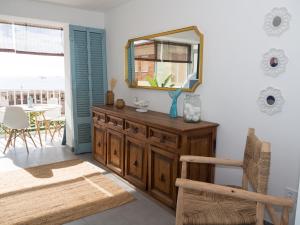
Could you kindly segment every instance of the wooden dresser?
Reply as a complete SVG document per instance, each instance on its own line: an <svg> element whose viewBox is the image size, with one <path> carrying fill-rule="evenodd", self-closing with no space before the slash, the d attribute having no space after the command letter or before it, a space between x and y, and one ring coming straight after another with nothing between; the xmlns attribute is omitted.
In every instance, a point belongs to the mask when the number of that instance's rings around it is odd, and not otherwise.
<svg viewBox="0 0 300 225"><path fill-rule="evenodd" d="M209 122L202 122L194 124L190 123L185 123L182 118L171 119L167 114L151 111L144 113L136 112L134 107L126 107L121 110L111 106L106 106L96 107L92 107L93 115L93 155L96 160L127 180L139 188L146 191L154 197L167 205L174 208L176 204L177 191L175 185L176 178L180 176L180 169L179 159L180 155L188 155L215 156L216 134L218 124ZM213 182L214 176L214 167L209 165L199 165L191 164L188 169L188 178L209 182Z"/></svg>

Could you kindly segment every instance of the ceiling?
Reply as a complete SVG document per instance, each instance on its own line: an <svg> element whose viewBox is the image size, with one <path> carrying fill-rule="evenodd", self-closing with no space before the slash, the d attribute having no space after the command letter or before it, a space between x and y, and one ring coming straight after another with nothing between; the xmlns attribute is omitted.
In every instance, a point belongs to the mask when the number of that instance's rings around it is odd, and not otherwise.
<svg viewBox="0 0 300 225"><path fill-rule="evenodd" d="M40 2L44 2L71 7L86 10L90 10L102 12L106 11L123 3L130 1L131 0L34 0L32 1Z"/></svg>

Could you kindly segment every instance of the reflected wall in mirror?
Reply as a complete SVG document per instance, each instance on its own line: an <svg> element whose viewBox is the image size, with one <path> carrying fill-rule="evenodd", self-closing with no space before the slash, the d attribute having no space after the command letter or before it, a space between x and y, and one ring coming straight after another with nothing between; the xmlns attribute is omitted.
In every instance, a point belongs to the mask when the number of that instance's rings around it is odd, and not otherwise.
<svg viewBox="0 0 300 225"><path fill-rule="evenodd" d="M202 83L203 41L203 34L194 26L185 28L151 35L132 39L128 41L125 49L126 81L131 88L140 88L164 90L174 90L179 88L185 91L194 91L198 85Z"/></svg>

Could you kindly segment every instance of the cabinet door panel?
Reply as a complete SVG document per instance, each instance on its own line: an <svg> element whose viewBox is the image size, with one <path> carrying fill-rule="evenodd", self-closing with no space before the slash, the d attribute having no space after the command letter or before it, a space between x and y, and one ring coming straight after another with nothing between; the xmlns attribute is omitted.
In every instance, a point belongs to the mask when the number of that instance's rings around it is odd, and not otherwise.
<svg viewBox="0 0 300 225"><path fill-rule="evenodd" d="M106 164L106 133L105 128L103 128L99 126L95 127L94 128L94 158L99 162L103 164Z"/></svg>
<svg viewBox="0 0 300 225"><path fill-rule="evenodd" d="M124 155L124 138L123 134L109 129L107 131L107 166L114 171L120 175L123 175Z"/></svg>
<svg viewBox="0 0 300 225"><path fill-rule="evenodd" d="M204 135L195 136L190 138L190 150L189 155L201 156L212 157L213 151L212 152L213 145L212 134L202 134ZM197 180L205 182L213 182L212 177L213 168L214 166L213 165L205 164L189 163L188 166L188 179Z"/></svg>
<svg viewBox="0 0 300 225"><path fill-rule="evenodd" d="M147 161L146 146L145 142L141 141L138 140L127 136L126 138L125 145L125 178L127 179L142 189L146 189L147 166Z"/></svg>
<svg viewBox="0 0 300 225"><path fill-rule="evenodd" d="M178 158L177 154L171 153L159 148L150 145L149 154L149 191L153 196L171 207L175 207L176 197L175 180L177 176L177 170Z"/></svg>

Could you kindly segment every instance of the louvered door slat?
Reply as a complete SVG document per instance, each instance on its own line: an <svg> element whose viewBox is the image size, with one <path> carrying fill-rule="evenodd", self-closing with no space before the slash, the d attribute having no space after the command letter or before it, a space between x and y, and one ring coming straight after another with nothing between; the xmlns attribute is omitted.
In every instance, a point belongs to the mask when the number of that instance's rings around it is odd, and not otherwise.
<svg viewBox="0 0 300 225"><path fill-rule="evenodd" d="M81 27L70 25L70 42L72 85L73 107L74 135L74 140L75 144L74 149L76 154L87 152L91 152L91 112L90 110L92 105L104 105L105 93L107 88L106 69L105 40L105 34L104 30Z"/></svg>

